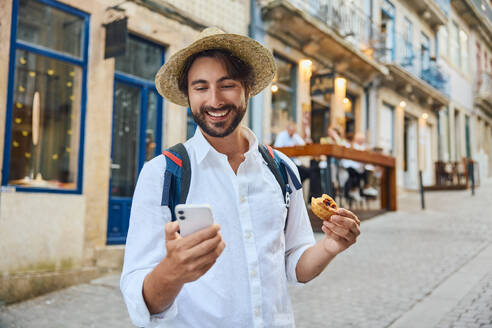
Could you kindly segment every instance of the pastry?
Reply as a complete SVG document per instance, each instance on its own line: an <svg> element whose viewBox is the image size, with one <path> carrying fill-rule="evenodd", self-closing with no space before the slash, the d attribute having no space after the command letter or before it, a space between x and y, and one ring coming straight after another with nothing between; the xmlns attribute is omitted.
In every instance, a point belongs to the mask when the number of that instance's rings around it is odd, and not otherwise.
<svg viewBox="0 0 492 328"><path fill-rule="evenodd" d="M324 194L320 197L316 198L312 197L311 202L311 208L314 214L323 220L328 220L338 210L338 206L334 200L329 196Z"/></svg>

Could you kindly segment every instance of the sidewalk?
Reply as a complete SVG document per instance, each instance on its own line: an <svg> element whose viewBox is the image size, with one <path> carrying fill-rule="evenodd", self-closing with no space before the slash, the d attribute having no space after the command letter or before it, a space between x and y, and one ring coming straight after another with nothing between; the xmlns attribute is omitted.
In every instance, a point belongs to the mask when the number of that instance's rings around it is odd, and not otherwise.
<svg viewBox="0 0 492 328"><path fill-rule="evenodd" d="M295 312L297 327L437 327L492 327L492 180L487 180L477 191L473 198L470 191L426 192L426 211L421 211L419 195L415 193L407 193L399 199L399 212L388 213L362 223L362 233L356 245L334 260L322 274L312 282L301 288L291 287L292 300ZM113 275L0 309L0 327L20 327L25 328L42 327L132 327L119 291L119 276Z"/></svg>
<svg viewBox="0 0 492 328"><path fill-rule="evenodd" d="M451 327L478 327L485 322L487 327L492 327L490 290L488 289L492 267L481 267L471 264L474 259L490 257L492 241L492 180L487 180L477 191L473 198L470 191L426 192L426 210L421 211L419 193L408 193L399 199L399 212L388 213L362 223L361 234L356 245L334 260L318 278L303 288L291 289L295 311L297 327ZM458 283L445 284L454 277ZM449 286L458 287L454 292L449 290ZM467 318L473 316L473 323ZM461 268L466 274L460 273ZM439 292L436 298L434 292Z"/></svg>

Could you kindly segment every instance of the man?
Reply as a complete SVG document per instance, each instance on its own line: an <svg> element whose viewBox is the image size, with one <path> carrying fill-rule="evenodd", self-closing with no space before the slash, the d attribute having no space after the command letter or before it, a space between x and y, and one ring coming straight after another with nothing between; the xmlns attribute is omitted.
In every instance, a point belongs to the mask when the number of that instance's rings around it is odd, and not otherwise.
<svg viewBox="0 0 492 328"><path fill-rule="evenodd" d="M361 200L361 195L373 197L377 197L378 193L376 189L370 186L368 182L369 172L374 170L374 166L351 160L343 160L342 165L346 168L349 175L346 185L346 189L349 197L357 201ZM365 138L364 134L360 133L356 133L351 147L358 150L365 150ZM361 181L365 182L364 183L364 188L361 187Z"/></svg>
<svg viewBox="0 0 492 328"><path fill-rule="evenodd" d="M281 190L258 150L258 141L250 130L239 125L246 111L248 98L258 93L270 83L275 72L275 64L271 52L252 39L211 28L204 30L196 41L170 58L156 76L156 87L163 97L180 105L189 106L198 125L195 136L184 143L190 158L192 173L187 203L211 204L216 224L186 237L179 236L177 222L171 222L170 208L160 205L166 160L161 155L145 164L140 174L134 194L121 283L121 289L132 321L135 325L151 327L294 327L294 320L286 282L305 283L318 275L335 256L354 243L359 233L360 222L354 214L344 209L323 227L325 238L315 243L300 189L292 193L288 217ZM282 156L294 169L294 165L286 156Z"/></svg>
<svg viewBox="0 0 492 328"><path fill-rule="evenodd" d="M286 129L278 133L275 139L274 147L285 147L300 146L305 145L305 141L301 138L297 132L297 126L295 122L289 119ZM310 177L310 169L302 164L300 160L294 157L290 157L297 167L300 175L301 182Z"/></svg>

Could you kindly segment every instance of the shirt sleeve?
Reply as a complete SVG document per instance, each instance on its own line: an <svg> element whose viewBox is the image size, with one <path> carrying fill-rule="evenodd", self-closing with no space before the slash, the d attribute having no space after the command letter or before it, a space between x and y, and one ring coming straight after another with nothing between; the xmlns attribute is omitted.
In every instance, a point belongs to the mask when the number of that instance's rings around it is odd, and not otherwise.
<svg viewBox="0 0 492 328"><path fill-rule="evenodd" d="M285 234L285 260L287 279L289 283L296 284L303 284L298 281L296 271L297 264L302 254L310 247L315 244L315 240L304 200L302 188L298 190L294 190L290 197L290 203ZM280 153L280 155L288 164L295 173L300 182L298 170L294 163L288 158L284 154ZM290 178L288 182L292 184Z"/></svg>
<svg viewBox="0 0 492 328"><path fill-rule="evenodd" d="M299 146L305 145L305 142L300 135L296 133L294 136L296 144L297 145L301 145Z"/></svg>
<svg viewBox="0 0 492 328"><path fill-rule="evenodd" d="M274 146L275 147L283 147L285 143L284 140L283 135L284 137L284 132L282 131L278 134L277 135L275 139Z"/></svg>
<svg viewBox="0 0 492 328"><path fill-rule="evenodd" d="M145 278L166 255L164 225L171 220L169 207L161 206L165 158L161 155L146 163L142 169L138 179L133 197L128 233L126 242L123 268L120 282L120 286L128 311L130 318L134 325L141 327L155 327L160 321L177 316L177 307L175 303L163 312L159 314L151 315L145 303L142 293L143 282Z"/></svg>

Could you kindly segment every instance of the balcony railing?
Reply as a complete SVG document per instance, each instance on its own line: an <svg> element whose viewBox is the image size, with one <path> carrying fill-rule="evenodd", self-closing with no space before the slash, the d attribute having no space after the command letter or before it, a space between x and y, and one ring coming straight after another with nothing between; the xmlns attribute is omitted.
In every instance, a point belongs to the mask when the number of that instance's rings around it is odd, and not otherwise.
<svg viewBox="0 0 492 328"><path fill-rule="evenodd" d="M430 57L429 50L425 50L421 48L416 48L405 38L401 34L396 34L391 43L387 43L383 39L382 44L389 44L394 43L393 47L386 48L382 49L385 54L381 59L387 64L397 64L413 75L425 81L431 86L442 93L449 98L449 91L448 86L449 76L441 69L434 59Z"/></svg>
<svg viewBox="0 0 492 328"><path fill-rule="evenodd" d="M350 43L357 49L366 54L373 57L379 61L381 53L375 51L375 41L381 39L381 34L379 29L365 13L351 1L339 0L289 0L293 5L305 12L318 19L335 31L339 35Z"/></svg>

